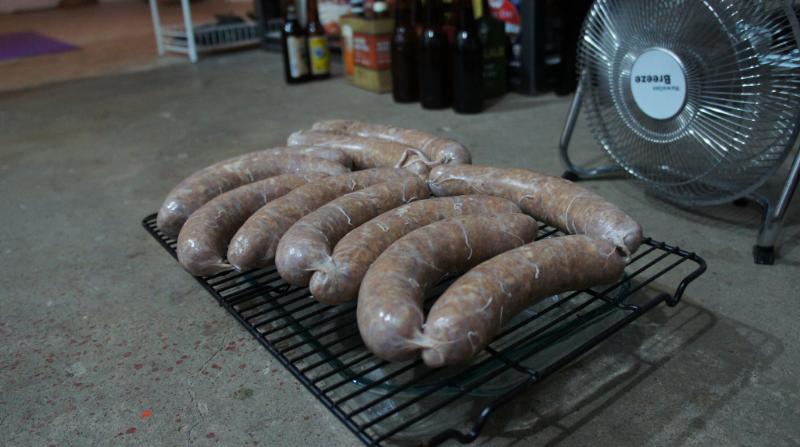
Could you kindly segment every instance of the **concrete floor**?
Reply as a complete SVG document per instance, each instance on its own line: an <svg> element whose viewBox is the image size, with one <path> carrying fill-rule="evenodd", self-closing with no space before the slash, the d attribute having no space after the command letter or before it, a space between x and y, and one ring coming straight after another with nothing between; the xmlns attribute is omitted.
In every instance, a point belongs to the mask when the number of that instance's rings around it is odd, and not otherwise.
<svg viewBox="0 0 800 447"><path fill-rule="evenodd" d="M294 88L283 84L279 57L255 51L210 58L197 65L176 65L153 71L65 83L21 92L0 94L0 330L0 445L301 445L308 446L356 445L358 441L246 333L140 228L140 218L157 209L167 191L187 174L220 158L281 143L289 133L322 118L349 117L419 128L454 137L472 148L476 163L525 167L554 174L561 173L555 147L569 100L550 96L532 98L511 95L482 115L468 117L392 104L390 96L378 96L345 85L341 78ZM503 445L800 445L800 324L800 205L791 209L777 266L754 266L749 257L759 218L756 208L719 207L692 214L647 196L627 180L586 183L639 218L649 235L695 251L707 259L710 270L690 288L678 308L658 308L559 375L513 402L488 428L478 444ZM596 156L599 150L582 124L574 141L578 159ZM665 289L673 285L659 282L654 287Z"/></svg>

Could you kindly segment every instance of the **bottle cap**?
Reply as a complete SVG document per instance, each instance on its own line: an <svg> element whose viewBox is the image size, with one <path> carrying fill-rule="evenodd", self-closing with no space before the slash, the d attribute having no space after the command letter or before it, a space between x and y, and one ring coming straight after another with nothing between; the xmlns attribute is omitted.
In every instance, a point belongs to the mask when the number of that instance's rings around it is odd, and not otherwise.
<svg viewBox="0 0 800 447"><path fill-rule="evenodd" d="M376 1L373 5L373 9L375 13L379 14L385 12L388 8L388 6L386 2L380 1Z"/></svg>

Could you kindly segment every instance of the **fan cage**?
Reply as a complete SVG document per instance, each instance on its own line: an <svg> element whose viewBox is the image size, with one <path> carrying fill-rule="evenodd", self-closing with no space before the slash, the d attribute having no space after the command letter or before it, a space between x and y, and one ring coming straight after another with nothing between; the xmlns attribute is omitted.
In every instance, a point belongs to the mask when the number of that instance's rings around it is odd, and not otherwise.
<svg viewBox="0 0 800 447"><path fill-rule="evenodd" d="M666 199L680 203L706 205L719 204L744 196L761 186L785 160L797 137L800 119L800 53L784 1L599 0L594 3L583 25L578 58L587 122L596 139L613 160L650 190ZM674 117L664 120L653 119L641 111L634 101L630 85L632 67L638 57L649 49L664 49L676 55L683 65L687 86L685 106ZM792 2L792 10L797 11L796 2Z"/></svg>

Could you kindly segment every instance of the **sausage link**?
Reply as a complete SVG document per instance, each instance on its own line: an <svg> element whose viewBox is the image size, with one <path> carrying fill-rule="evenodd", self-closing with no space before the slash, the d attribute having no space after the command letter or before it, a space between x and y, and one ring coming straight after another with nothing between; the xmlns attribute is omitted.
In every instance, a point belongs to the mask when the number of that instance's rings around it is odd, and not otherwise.
<svg viewBox="0 0 800 447"><path fill-rule="evenodd" d="M462 145L454 140L443 138L421 131L401 128L387 125L373 124L350 120L327 120L314 123L312 130L322 131L366 137L383 139L396 142L419 149L432 161L437 164L471 164L471 156L468 150Z"/></svg>
<svg viewBox="0 0 800 447"><path fill-rule="evenodd" d="M219 195L201 207L191 215L181 229L178 239L176 252L179 262L187 271L196 276L207 276L231 269L231 265L224 261L229 241L241 225L257 210L271 201L306 183L324 178L326 174L316 173L286 174L248 184Z"/></svg>
<svg viewBox="0 0 800 447"><path fill-rule="evenodd" d="M338 163L349 169L352 169L352 160L345 152L335 148L325 147L303 146L279 147L254 152L253 155L259 157L265 154L277 155L292 154L297 154L320 158Z"/></svg>
<svg viewBox="0 0 800 447"><path fill-rule="evenodd" d="M334 245L352 229L380 214L412 201L429 197L430 192L425 181L418 177L414 176L397 182L376 184L338 198L326 204L296 222L286 233L278 244L275 260L277 269L282 278L292 285L307 286L314 271L328 271L332 268L331 252Z"/></svg>
<svg viewBox="0 0 800 447"><path fill-rule="evenodd" d="M362 280L369 267L382 252L394 242L410 232L431 223L453 217L474 214L492 215L504 213L521 213L519 207L512 202L498 197L475 195L434 198L411 203L384 213L348 233L336 245L327 268L314 272L308 287L317 300L329 304L339 304L355 299Z"/></svg>
<svg viewBox="0 0 800 447"><path fill-rule="evenodd" d="M429 184L434 195L443 196L469 194L488 194L506 198L518 204L524 212L565 232L573 234L584 234L608 240L615 244L627 256L633 254L642 242L642 230L639 224L619 208L595 193L585 189L567 180L520 169L504 169L482 166L462 165L458 166L439 166L430 171Z"/></svg>
<svg viewBox="0 0 800 447"><path fill-rule="evenodd" d="M336 148L346 153L352 160L354 168L358 169L381 168L405 168L421 176L426 176L430 169L426 158L420 158L419 150L396 142L350 135L345 135L328 132L301 130L290 135L287 141L288 146L303 145Z"/></svg>
<svg viewBox="0 0 800 447"><path fill-rule="evenodd" d="M434 223L411 232L391 245L369 268L360 287L357 308L357 320L360 333L366 345L374 354L383 359L393 361L407 360L417 355L419 350L424 347L422 330L424 319L422 306L424 298L429 289L448 277L460 274L475 265L498 254L529 242L535 238L538 228L536 220L523 214L502 214L494 216L469 215L456 217Z"/></svg>
<svg viewBox="0 0 800 447"><path fill-rule="evenodd" d="M196 172L179 183L167 196L157 216L157 226L168 237L176 238L182 226L191 214L201 206L218 195L245 184L277 175L306 172L319 172L331 175L337 175L348 171L348 167L322 157L336 157L344 160L342 151L336 151L331 148L301 148L298 154L293 148L275 148L234 157L214 164Z"/></svg>
<svg viewBox="0 0 800 447"><path fill-rule="evenodd" d="M455 281L435 303L429 313L424 329L423 341L427 345L422 354L423 360L430 368L464 363L489 344L506 322L523 310L543 298L559 293L612 283L621 277L625 268L625 261L611 242L582 235L570 235L535 242L499 255L477 266Z"/></svg>
<svg viewBox="0 0 800 447"><path fill-rule="evenodd" d="M320 180L300 187L266 205L253 214L241 227L233 237L229 246L227 256L229 263L241 271L268 266L273 263L278 243L287 230L298 220L325 204L343 195L378 183L389 182L397 182L416 175L404 169L371 169L346 174Z"/></svg>

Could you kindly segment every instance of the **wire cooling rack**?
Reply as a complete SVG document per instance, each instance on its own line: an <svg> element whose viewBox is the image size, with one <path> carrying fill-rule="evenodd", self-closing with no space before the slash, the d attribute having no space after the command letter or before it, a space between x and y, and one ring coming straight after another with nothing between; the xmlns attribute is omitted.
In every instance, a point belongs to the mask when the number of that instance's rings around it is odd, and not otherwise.
<svg viewBox="0 0 800 447"><path fill-rule="evenodd" d="M707 269L705 261L695 254L648 238L630 261L623 279L610 286L573 292L545 299L512 320L489 346L465 367L432 370L425 367L420 360L398 363L384 361L374 356L365 348L357 329L354 303L336 306L319 304L305 288L293 287L282 280L274 267L245 272L229 271L196 280L332 413L366 445L381 445L389 441L412 441L434 446L450 439L466 444L475 440L492 413L499 407L597 345L660 303L672 306L678 304L687 286ZM157 229L155 213L143 219L144 228L176 259L175 240L166 237ZM539 238L559 236L558 230L542 225ZM436 288L426 302L427 307L447 288L447 283ZM658 279L660 288L667 284L675 289L670 293L656 291L652 283Z"/></svg>

